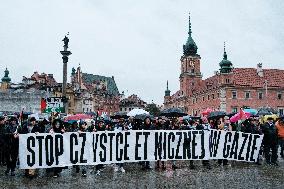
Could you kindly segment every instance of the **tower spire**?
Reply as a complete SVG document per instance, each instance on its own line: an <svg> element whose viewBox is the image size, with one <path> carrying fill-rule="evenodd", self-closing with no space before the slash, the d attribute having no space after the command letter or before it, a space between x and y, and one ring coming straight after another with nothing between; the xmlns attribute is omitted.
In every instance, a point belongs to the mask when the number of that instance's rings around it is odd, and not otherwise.
<svg viewBox="0 0 284 189"><path fill-rule="evenodd" d="M226 46L226 42L224 40L224 50L223 59L226 60L227 60Z"/></svg>
<svg viewBox="0 0 284 189"><path fill-rule="evenodd" d="M171 92L168 87L168 79L167 82L167 87L165 91L165 96L170 96L170 92Z"/></svg>
<svg viewBox="0 0 284 189"><path fill-rule="evenodd" d="M167 81L167 91L168 89L168 79Z"/></svg>
<svg viewBox="0 0 284 189"><path fill-rule="evenodd" d="M190 11L189 14L189 29L188 33L190 36L192 32L191 29L191 24L190 15Z"/></svg>

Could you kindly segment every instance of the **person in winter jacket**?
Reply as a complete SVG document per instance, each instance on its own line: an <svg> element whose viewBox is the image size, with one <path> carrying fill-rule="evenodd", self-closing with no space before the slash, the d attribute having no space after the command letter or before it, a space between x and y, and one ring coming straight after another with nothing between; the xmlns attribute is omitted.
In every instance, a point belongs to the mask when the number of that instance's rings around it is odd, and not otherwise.
<svg viewBox="0 0 284 189"><path fill-rule="evenodd" d="M115 126L114 131L119 132L123 132L128 130L128 126L124 119L125 118L120 118L118 123ZM114 171L117 172L120 170L123 174L124 172L125 174L124 163L117 163L115 167L114 166Z"/></svg>
<svg viewBox="0 0 284 189"><path fill-rule="evenodd" d="M50 129L50 133L53 134L59 133L61 134L65 133L65 131L62 121L59 119L55 119L54 121L53 119L52 128ZM58 174L62 172L62 167L53 167L53 177L56 178L60 175Z"/></svg>
<svg viewBox="0 0 284 189"><path fill-rule="evenodd" d="M28 123L27 124L27 125L22 126L19 133L22 134L34 133L37 134L40 132L40 129L36 122L36 119L33 117L31 117ZM36 177L35 176L35 169L26 169L25 172L25 176L29 177L30 178Z"/></svg>
<svg viewBox="0 0 284 189"><path fill-rule="evenodd" d="M273 121L274 121L273 118L268 118L266 123L262 126L262 130L264 135L263 141L265 158L266 159L266 163L270 165L274 165L278 166L277 159L277 149L278 139L276 127ZM270 156L270 151L272 152Z"/></svg>
<svg viewBox="0 0 284 189"><path fill-rule="evenodd" d="M277 121L276 126L279 144L281 149L280 154L282 159L283 158L284 160L284 117L282 118L281 118Z"/></svg>
<svg viewBox="0 0 284 189"><path fill-rule="evenodd" d="M142 126L142 130L154 130L154 127L152 123L151 124L151 119L148 117L147 116L144 120L144 124ZM150 164L150 162L149 161L146 161L142 162L142 169L144 170L151 169Z"/></svg>
<svg viewBox="0 0 284 189"><path fill-rule="evenodd" d="M19 130L18 125L18 121L16 117L12 117L11 119L10 117L10 123L6 126L5 139L5 153L7 169L6 168L5 174L8 175L11 170L11 176L15 176L15 170L18 157L19 140L18 139L19 136L18 131Z"/></svg>

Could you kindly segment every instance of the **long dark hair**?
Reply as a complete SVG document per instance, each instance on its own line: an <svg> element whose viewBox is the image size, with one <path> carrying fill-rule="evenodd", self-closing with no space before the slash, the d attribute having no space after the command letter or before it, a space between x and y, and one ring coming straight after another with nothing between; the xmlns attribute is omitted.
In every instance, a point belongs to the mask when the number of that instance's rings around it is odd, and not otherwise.
<svg viewBox="0 0 284 189"><path fill-rule="evenodd" d="M55 119L52 123L52 127L54 132L57 133L61 133L61 130L64 129L63 122L59 119ZM59 128L56 127L56 123L59 123L60 124Z"/></svg>

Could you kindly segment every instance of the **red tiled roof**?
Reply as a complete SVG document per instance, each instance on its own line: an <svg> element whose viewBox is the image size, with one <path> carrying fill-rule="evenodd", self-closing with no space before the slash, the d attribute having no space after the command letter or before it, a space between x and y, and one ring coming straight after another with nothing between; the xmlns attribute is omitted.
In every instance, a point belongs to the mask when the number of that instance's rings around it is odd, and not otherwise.
<svg viewBox="0 0 284 189"><path fill-rule="evenodd" d="M267 80L267 86L270 87L284 87L284 70L274 69L263 69L263 77L258 76L257 74L257 70L254 68L235 68L233 71L234 84L236 85L243 86L260 87L264 87L265 83L265 80Z"/></svg>

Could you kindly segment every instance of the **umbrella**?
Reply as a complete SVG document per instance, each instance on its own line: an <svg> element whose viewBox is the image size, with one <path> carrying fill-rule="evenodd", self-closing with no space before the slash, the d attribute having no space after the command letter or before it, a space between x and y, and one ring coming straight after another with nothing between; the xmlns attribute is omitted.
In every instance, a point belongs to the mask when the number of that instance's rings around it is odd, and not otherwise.
<svg viewBox="0 0 284 189"><path fill-rule="evenodd" d="M186 116L187 114L183 112L183 110L179 108L168 108L170 109L166 109L161 112L160 116L173 117L179 117Z"/></svg>
<svg viewBox="0 0 284 189"><path fill-rule="evenodd" d="M245 111L241 112L240 112L236 114L230 118L230 122L234 123L240 120L246 119L250 118L251 114L248 112L243 112Z"/></svg>
<svg viewBox="0 0 284 189"><path fill-rule="evenodd" d="M210 119L216 119L226 116L226 112L222 111L216 111L209 113L209 114L207 118Z"/></svg>
<svg viewBox="0 0 284 189"><path fill-rule="evenodd" d="M136 114L138 115L134 116L134 119L139 120L143 120L147 118L148 116L152 121L154 118L154 116L147 114Z"/></svg>
<svg viewBox="0 0 284 189"><path fill-rule="evenodd" d="M184 116L183 115L182 120L194 120L201 119L201 117L199 116Z"/></svg>
<svg viewBox="0 0 284 189"><path fill-rule="evenodd" d="M68 121L67 122L71 120L75 120L73 121L80 120L90 119L93 118L89 115L85 114L74 114L76 115L72 115L65 117L64 121Z"/></svg>
<svg viewBox="0 0 284 189"><path fill-rule="evenodd" d="M126 119L130 116L127 116L127 112L117 112L112 116L110 117L113 119L118 119L122 118Z"/></svg>
<svg viewBox="0 0 284 189"><path fill-rule="evenodd" d="M263 121L266 122L268 118L273 118L274 121L279 117L275 114L272 115L266 115L263 117Z"/></svg>
<svg viewBox="0 0 284 189"><path fill-rule="evenodd" d="M244 109L244 112L247 112L251 114L251 115L255 115L259 112L255 109Z"/></svg>
<svg viewBox="0 0 284 189"><path fill-rule="evenodd" d="M279 113L278 112L272 108L266 107L268 108L260 108L257 113L256 115L260 116L263 115L271 115Z"/></svg>
<svg viewBox="0 0 284 189"><path fill-rule="evenodd" d="M202 114L202 115L206 117L207 116L212 112L212 109L208 108L200 114Z"/></svg>
<svg viewBox="0 0 284 189"><path fill-rule="evenodd" d="M150 113L142 109L134 108L136 109L131 110L128 114L127 112L127 116L133 117L137 115L148 114Z"/></svg>

